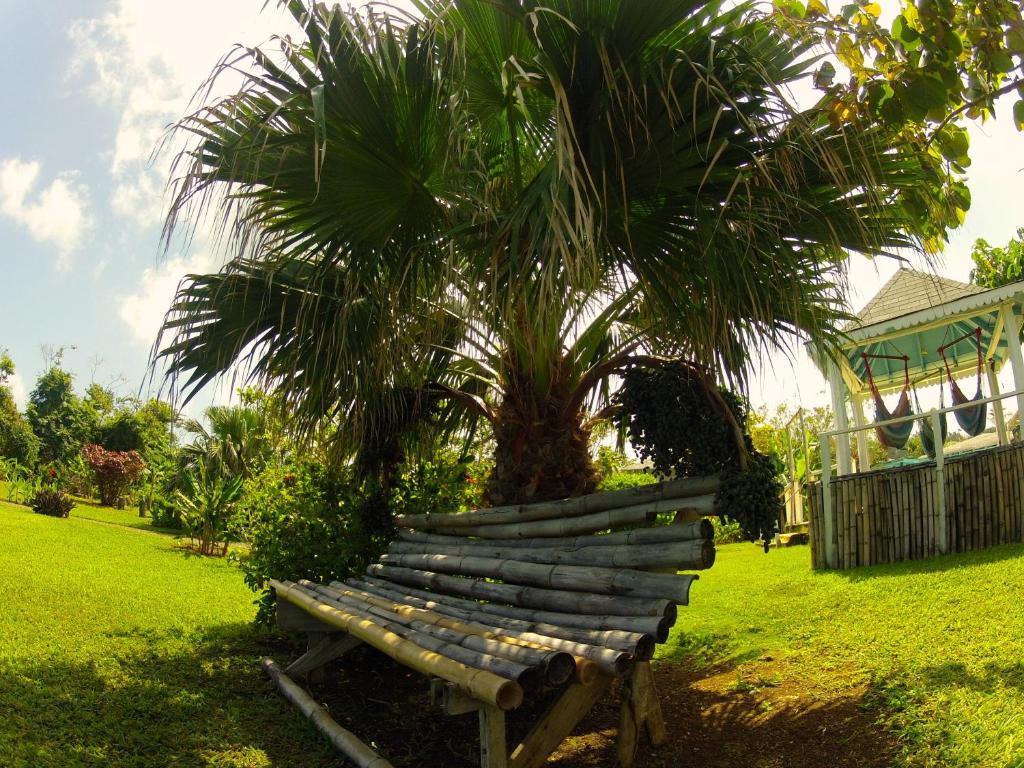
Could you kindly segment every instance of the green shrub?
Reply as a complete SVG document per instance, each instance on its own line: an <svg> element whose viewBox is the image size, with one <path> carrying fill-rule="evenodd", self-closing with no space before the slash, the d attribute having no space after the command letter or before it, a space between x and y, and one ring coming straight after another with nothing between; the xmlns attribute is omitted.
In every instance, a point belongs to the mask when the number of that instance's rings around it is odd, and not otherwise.
<svg viewBox="0 0 1024 768"><path fill-rule="evenodd" d="M65 492L53 487L45 487L37 490L31 501L30 505L34 512L52 517L65 518L69 517L71 511L74 506L74 502Z"/></svg>
<svg viewBox="0 0 1024 768"><path fill-rule="evenodd" d="M183 522L176 504L172 501L162 496L157 496L148 502L147 510L153 527L179 530L183 529Z"/></svg>
<svg viewBox="0 0 1024 768"><path fill-rule="evenodd" d="M744 541L746 538L739 523L735 521L724 521L717 517L712 517L711 519L714 530L714 541L716 545L735 543Z"/></svg>
<svg viewBox="0 0 1024 768"><path fill-rule="evenodd" d="M205 460L199 460L194 470L187 472L183 478L184 488L176 492L175 500L179 508L183 527L201 554L224 556L227 552L229 534L236 503L242 495L242 477L227 477L208 470Z"/></svg>
<svg viewBox="0 0 1024 768"><path fill-rule="evenodd" d="M270 467L246 481L240 508L242 533L250 545L248 554L239 558L246 584L258 594L257 622L269 623L273 617L269 588L270 579L330 581L361 573L370 560L386 548L386 542L376 538L366 530L361 520L360 507L364 499L347 473L334 473L315 463L303 463L284 467Z"/></svg>
<svg viewBox="0 0 1024 768"><path fill-rule="evenodd" d="M599 486L599 490L604 491L610 491L646 485L658 482L657 478L654 475L647 472L634 472L616 471L602 478Z"/></svg>

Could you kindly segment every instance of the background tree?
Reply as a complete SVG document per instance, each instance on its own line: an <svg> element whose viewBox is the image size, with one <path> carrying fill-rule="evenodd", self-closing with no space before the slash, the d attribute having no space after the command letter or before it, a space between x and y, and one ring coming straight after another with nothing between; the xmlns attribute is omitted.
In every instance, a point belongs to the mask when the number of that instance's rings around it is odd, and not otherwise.
<svg viewBox="0 0 1024 768"><path fill-rule="evenodd" d="M182 449L182 459L190 465L197 465L202 460L204 473L210 476L239 477L245 479L259 472L272 456L272 446L267 432L268 414L260 408L248 406L211 406L203 413L208 426L197 420L189 420L183 423L183 430L193 436L193 442Z"/></svg>
<svg viewBox="0 0 1024 768"><path fill-rule="evenodd" d="M306 39L280 41L284 55L241 48L214 73L249 71L243 89L178 123L194 143L177 161L167 238L194 215L218 206L233 225L227 245L232 257L220 273L187 277L165 322L161 353L187 397L237 364L254 383L278 390L304 430L329 421L341 443L386 475L424 435L469 431L486 421L495 436L495 467L487 489L494 504L587 493L596 482L588 444L590 426L608 404L611 377L629 368L682 357L709 367L715 377L741 379L751 353L789 343L794 332L828 343L841 310L842 269L849 251L880 256L940 234L958 209L937 187L933 159L895 150L896 133L887 126L838 123L827 103L800 112L781 95L814 67L805 42L783 38L754 5L650 0L488 2L423 0L419 19L290 4Z"/></svg>
<svg viewBox="0 0 1024 768"><path fill-rule="evenodd" d="M995 288L1024 279L1024 227L1017 229L1017 236L1010 239L1005 247L993 247L984 239L977 239L972 247L971 257L974 264L970 274L970 282L988 288Z"/></svg>
<svg viewBox="0 0 1024 768"><path fill-rule="evenodd" d="M971 202L963 177L969 163L969 138L963 122L993 118L1000 97L1014 95L1007 114L1019 129L1024 128L1024 78L1020 69L1024 56L1024 21L1021 4L1012 0L900 0L896 15L884 17L882 4L865 0L842 4L818 0L775 0L776 19L783 31L824 47L832 54L815 73L815 85L823 91L834 122L854 125L883 124L903 137L903 151L929 159L935 171L934 185L951 204L945 213L927 210L927 202L908 197L906 201L935 222L927 244L932 251L942 250L945 226L958 224Z"/></svg>
<svg viewBox="0 0 1024 768"><path fill-rule="evenodd" d="M4 349L0 351L0 458L13 459L24 467L33 467L38 457L39 449L39 440L35 436L29 423L17 408L9 382L15 371L14 363Z"/></svg>
<svg viewBox="0 0 1024 768"><path fill-rule="evenodd" d="M40 443L39 457L42 461L63 463L76 456L85 442L91 439L96 427L97 416L93 408L76 395L73 388L73 375L55 365L40 376L30 394L26 412L27 419Z"/></svg>

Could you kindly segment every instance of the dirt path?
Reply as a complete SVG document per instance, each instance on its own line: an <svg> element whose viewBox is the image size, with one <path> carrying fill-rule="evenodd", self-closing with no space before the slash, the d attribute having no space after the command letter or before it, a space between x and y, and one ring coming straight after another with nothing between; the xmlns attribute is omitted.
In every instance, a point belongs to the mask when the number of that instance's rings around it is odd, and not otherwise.
<svg viewBox="0 0 1024 768"><path fill-rule="evenodd" d="M875 714L863 706L864 687L839 674L829 677L829 687L805 682L799 667L768 656L742 665L695 670L684 660L656 664L655 675L669 734L668 742L654 751L643 745L636 765L641 768L883 768L892 764L897 744L891 736L875 723ZM324 699L338 720L377 746L398 765L461 768L476 765L476 724L474 716L444 718L425 700L421 677L399 669L375 653L360 659L349 659L336 681L314 693ZM619 698L617 690L593 711L549 763L560 768L610 768L614 763ZM510 742L522 735L539 712L529 713L522 709L510 717Z"/></svg>
<svg viewBox="0 0 1024 768"><path fill-rule="evenodd" d="M864 686L838 680L830 689L810 688L801 682L799 669L769 657L737 667L696 671L688 668L685 661L659 664L654 672L670 739L655 751L644 747L637 764L646 768L674 768L693 765L702 768L734 768L739 765L761 768L879 768L891 765L896 746L892 737L874 722L874 714L863 707ZM580 735L566 742L553 764L563 768L593 768L612 765L618 709L616 699L604 702L579 729Z"/></svg>

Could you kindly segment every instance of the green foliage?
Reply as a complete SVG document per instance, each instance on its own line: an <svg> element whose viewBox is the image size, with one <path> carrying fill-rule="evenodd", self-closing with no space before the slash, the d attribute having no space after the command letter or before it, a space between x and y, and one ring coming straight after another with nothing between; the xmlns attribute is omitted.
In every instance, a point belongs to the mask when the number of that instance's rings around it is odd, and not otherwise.
<svg viewBox="0 0 1024 768"><path fill-rule="evenodd" d="M971 258L974 264L970 274L971 283L987 288L995 288L1024 279L1024 226L1017 230L1016 238L1011 238L1005 247L993 247L983 239L977 239L972 247Z"/></svg>
<svg viewBox="0 0 1024 768"><path fill-rule="evenodd" d="M227 477L210 471L201 459L195 467L186 472L183 478L183 489L176 491L175 500L181 517L183 529L187 532L199 552L205 555L226 555L231 524L236 502L241 498L243 486L241 477Z"/></svg>
<svg viewBox="0 0 1024 768"><path fill-rule="evenodd" d="M269 624L273 616L268 584L271 578L296 580L304 578L321 581L345 578L361 572L370 561L386 548L386 543L375 539L362 525L361 508L366 498L352 482L348 474L330 471L316 463L300 462L284 467L269 467L245 482L244 494L240 504L245 538L249 545L249 553L239 559L246 584L258 594L258 621Z"/></svg>
<svg viewBox="0 0 1024 768"><path fill-rule="evenodd" d="M34 512L52 517L67 518L74 506L74 502L65 492L54 486L38 488L30 502L30 506Z"/></svg>
<svg viewBox="0 0 1024 768"><path fill-rule="evenodd" d="M39 456L42 461L62 463L77 454L85 442L91 439L95 429L97 420L96 412L73 392L73 376L55 365L41 375L30 395L26 413L27 419L40 442Z"/></svg>
<svg viewBox="0 0 1024 768"><path fill-rule="evenodd" d="M273 446L268 437L267 426L269 415L264 409L247 406L211 406L205 412L206 426L195 420L186 421L182 427L193 436L193 443L182 448L182 457L190 464L198 464L201 460L212 473L246 478L258 473L273 456Z"/></svg>
<svg viewBox="0 0 1024 768"><path fill-rule="evenodd" d="M602 479L623 470L629 465L630 461L626 455L615 449L606 445L600 445L597 450L597 454L594 463L595 467L600 475Z"/></svg>
<svg viewBox="0 0 1024 768"><path fill-rule="evenodd" d="M826 47L833 58L822 63L815 77L815 86L824 92L821 103L828 106L833 123L858 129L871 124L881 124L902 139L901 153L915 154L934 169L934 189L944 204L932 206L915 192L903 192L898 201L911 214L934 223L927 245L934 251L941 249L945 228L959 224L970 206L970 195L963 178L969 163L969 139L963 121L993 117L998 97L1012 93L1016 100L1010 116L1019 128L1024 124L1024 80L1019 71L1024 52L1024 20L1020 4L1012 0L920 0L899 0L896 17L890 25L881 22L882 7L879 3L858 1L842 5L840 13L831 13L823 0L776 2L776 21L782 31ZM841 64L850 75L837 78L835 64Z"/></svg>
<svg viewBox="0 0 1024 768"><path fill-rule="evenodd" d="M622 472L621 471L605 475L602 479L599 486L599 490L604 491L610 491L647 485L657 482L657 478L653 475L647 472Z"/></svg>
<svg viewBox="0 0 1024 768"><path fill-rule="evenodd" d="M399 475L390 493L390 502L395 510L414 510L418 514L446 513L471 508L477 497L476 485L480 481L471 474L474 460L472 456L460 458L448 456L441 452L434 460L417 462Z"/></svg>
<svg viewBox="0 0 1024 768"><path fill-rule="evenodd" d="M721 545L742 542L745 538L742 528L738 522L734 521L726 521L714 516L711 520L714 530L714 541L716 545Z"/></svg>
<svg viewBox="0 0 1024 768"><path fill-rule="evenodd" d="M745 434L749 410L747 403L733 393L714 387L701 372L685 362L673 362L654 369L632 369L625 374L622 388L615 397L621 408L616 418L628 434L631 443L641 457L650 461L660 477L722 476L722 486L715 500L715 513L721 517L737 521L749 540L761 539L767 548L782 510L782 488L775 459L754 449L750 436ZM746 454L747 468L741 469L741 449Z"/></svg>

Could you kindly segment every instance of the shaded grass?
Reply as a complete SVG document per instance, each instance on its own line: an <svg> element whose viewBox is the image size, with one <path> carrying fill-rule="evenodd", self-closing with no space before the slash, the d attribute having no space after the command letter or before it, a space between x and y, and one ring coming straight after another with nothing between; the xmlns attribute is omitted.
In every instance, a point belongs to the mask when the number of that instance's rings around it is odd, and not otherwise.
<svg viewBox="0 0 1024 768"><path fill-rule="evenodd" d="M23 508L0 503L0 719L0 765L9 768L35 768L91 766L234 766L245 768L268 766L341 766L342 762L273 690L261 672L259 658L269 652L286 657L290 652L252 630L253 601L236 568L224 561L185 555L173 549L173 539L79 519L58 520L34 514Z"/></svg>
<svg viewBox="0 0 1024 768"><path fill-rule="evenodd" d="M804 684L824 692L866 684L869 692L864 704L877 708L878 717L903 739L902 766L1024 766L1024 610L1020 598L1024 579L1024 546L1016 545L947 557L839 572L811 572L808 549L802 546L765 553L749 545L722 546L715 567L693 588L693 605L681 611L681 619L661 655L668 658L686 656L704 664L740 663L770 653L794 668Z"/></svg>

